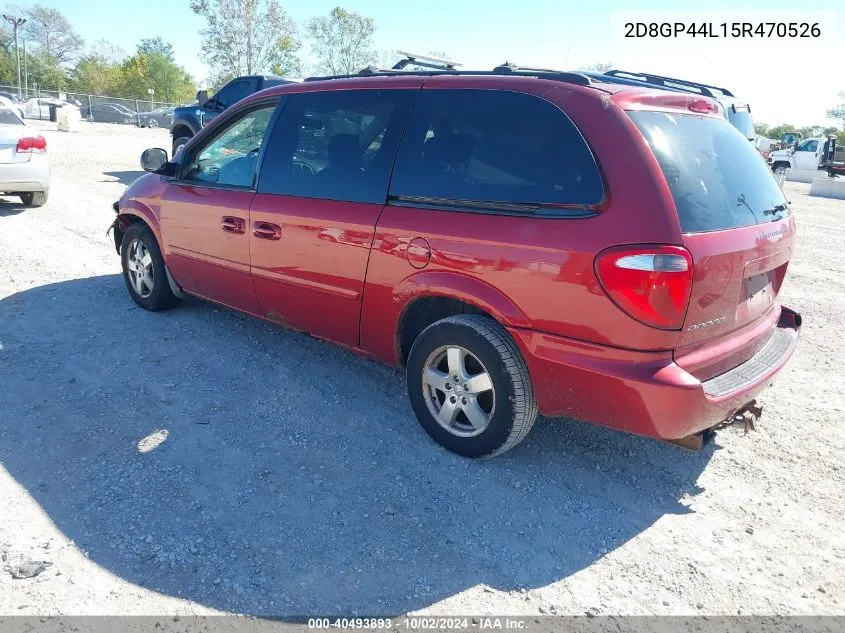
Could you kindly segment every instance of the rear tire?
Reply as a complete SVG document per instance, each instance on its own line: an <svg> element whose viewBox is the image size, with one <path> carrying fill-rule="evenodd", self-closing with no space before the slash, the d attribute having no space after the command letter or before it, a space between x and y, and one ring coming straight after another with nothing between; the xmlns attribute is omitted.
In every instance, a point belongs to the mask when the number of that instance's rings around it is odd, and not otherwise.
<svg viewBox="0 0 845 633"><path fill-rule="evenodd" d="M142 223L137 223L130 226L124 234L121 245L121 261L124 279L128 291L133 300L141 307L150 311L158 311L168 309L178 305L180 299L174 295L170 287L165 264L156 239L149 227Z"/></svg>
<svg viewBox="0 0 845 633"><path fill-rule="evenodd" d="M449 450L463 456L476 458L496 456L514 447L527 435L537 417L537 406L526 364L515 342L504 328L487 316L464 314L446 318L432 324L419 335L410 351L407 364L407 385L412 406L421 425L431 438Z"/></svg>
<svg viewBox="0 0 845 633"><path fill-rule="evenodd" d="M23 205L30 208L40 207L47 203L48 196L48 191L41 191L39 192L24 192L19 194Z"/></svg>
<svg viewBox="0 0 845 633"><path fill-rule="evenodd" d="M172 149L172 156L175 156L177 153L192 137L183 136L178 138L174 139Z"/></svg>

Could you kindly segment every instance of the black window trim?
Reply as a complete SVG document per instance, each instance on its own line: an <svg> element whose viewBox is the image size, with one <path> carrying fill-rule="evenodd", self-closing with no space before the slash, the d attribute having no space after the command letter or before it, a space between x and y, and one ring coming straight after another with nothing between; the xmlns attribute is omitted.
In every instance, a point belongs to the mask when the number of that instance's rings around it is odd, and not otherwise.
<svg viewBox="0 0 845 633"><path fill-rule="evenodd" d="M390 195L395 168L404 136L420 95L426 88L424 84L413 103L403 128L391 168L388 188L387 205L446 211L494 215L525 216L541 218L561 218L574 219L594 217L598 215L606 208L608 199L608 188L605 174L593 148L581 130L562 108L542 95L506 88L477 88L447 87L427 88L432 91L478 91L507 92L536 98L549 104L560 112L569 122L578 133L588 150L598 173L602 190L602 197L598 202L590 204L516 203L485 200L464 200L448 198Z"/></svg>
<svg viewBox="0 0 845 633"><path fill-rule="evenodd" d="M191 149L189 154L182 153L180 157L176 177L166 179L172 185L198 187L220 190L255 192L257 187L260 170L267 144L267 140L278 118L286 100L284 95L272 95L255 101L227 112L219 117L215 118L213 130L220 129L225 130L232 119L275 103L275 108L264 134L257 159L252 186L243 186L188 180L184 178L186 170L190 164L189 158L194 156L205 148L218 137L216 133L208 134L209 139L203 139L202 143Z"/></svg>
<svg viewBox="0 0 845 633"><path fill-rule="evenodd" d="M502 202L482 200L466 200L436 197L426 197L396 195L388 197L387 204L391 206L398 206L451 212L474 213L478 214L544 218L586 218L598 215L594 205L560 205L525 203Z"/></svg>

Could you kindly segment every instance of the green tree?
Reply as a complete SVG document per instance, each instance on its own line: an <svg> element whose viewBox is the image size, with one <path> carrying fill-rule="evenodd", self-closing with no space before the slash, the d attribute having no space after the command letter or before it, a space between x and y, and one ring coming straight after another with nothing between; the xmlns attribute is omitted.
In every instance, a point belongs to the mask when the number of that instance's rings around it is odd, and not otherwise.
<svg viewBox="0 0 845 633"><path fill-rule="evenodd" d="M833 119L837 120L845 127L845 92L840 92L839 97L844 101L827 111L827 116Z"/></svg>
<svg viewBox="0 0 845 633"><path fill-rule="evenodd" d="M0 84L9 85L16 85L16 69L14 57L14 49L13 36L11 30L4 23L0 27Z"/></svg>
<svg viewBox="0 0 845 633"><path fill-rule="evenodd" d="M121 67L119 92L122 97L147 100L151 98L148 91L151 87L154 91L154 100L172 103L192 99L196 90L193 79L187 71L170 60L165 54L155 52L151 53L139 53L124 61Z"/></svg>
<svg viewBox="0 0 845 633"><path fill-rule="evenodd" d="M175 61L172 44L163 40L159 35L154 38L143 38L138 45L137 50L137 54L157 54L163 56L167 61L171 62Z"/></svg>
<svg viewBox="0 0 845 633"><path fill-rule="evenodd" d="M205 19L207 26L200 32L203 38L202 50L206 61L212 68L212 74L217 80L240 75L267 72L276 69L285 72L299 67L295 60L299 46L296 25L283 9L277 0L191 0L190 5L193 11Z"/></svg>
<svg viewBox="0 0 845 633"><path fill-rule="evenodd" d="M28 41L36 43L40 52L44 59L52 59L56 65L70 62L82 52L84 45L84 40L74 29L65 15L57 9L37 4L25 10L26 22L23 26L23 35Z"/></svg>
<svg viewBox="0 0 845 633"><path fill-rule="evenodd" d="M29 89L31 92L36 84L45 89L65 90L69 84L69 72L67 68L61 65L57 64L52 56L45 54L42 50L38 49L34 52L27 52L27 60L28 82Z"/></svg>
<svg viewBox="0 0 845 633"><path fill-rule="evenodd" d="M71 86L74 91L98 95L116 95L120 89L122 82L122 63L125 56L123 51L104 40L100 40L77 63L71 73Z"/></svg>
<svg viewBox="0 0 845 633"><path fill-rule="evenodd" d="M307 24L306 29L312 52L317 59L318 71L333 74L349 74L357 72L375 61L376 54L373 50L372 40L375 30L375 23L373 19L354 12L348 11L337 5L327 16L314 17Z"/></svg>

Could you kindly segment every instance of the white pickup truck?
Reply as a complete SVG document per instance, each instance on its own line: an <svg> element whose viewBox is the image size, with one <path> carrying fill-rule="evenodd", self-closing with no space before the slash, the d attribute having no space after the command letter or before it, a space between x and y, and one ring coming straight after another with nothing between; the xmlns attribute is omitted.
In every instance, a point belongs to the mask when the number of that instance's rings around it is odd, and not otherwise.
<svg viewBox="0 0 845 633"><path fill-rule="evenodd" d="M767 159L772 170L777 175L784 174L787 168L807 170L818 170L829 158L824 156L825 145L829 140L824 137L804 138L795 148L785 149L774 151L769 154Z"/></svg>

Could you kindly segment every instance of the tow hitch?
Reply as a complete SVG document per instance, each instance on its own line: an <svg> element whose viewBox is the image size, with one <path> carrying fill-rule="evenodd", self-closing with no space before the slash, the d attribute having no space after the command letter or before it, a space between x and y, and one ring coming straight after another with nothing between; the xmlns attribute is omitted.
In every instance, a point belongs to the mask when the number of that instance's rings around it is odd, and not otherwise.
<svg viewBox="0 0 845 633"><path fill-rule="evenodd" d="M755 399L744 405L721 423L709 429L685 437L667 441L671 443L692 451L700 450L714 439L717 430L733 426L742 426L746 434L749 430L756 431L756 427L762 415L762 405L758 405Z"/></svg>
<svg viewBox="0 0 845 633"><path fill-rule="evenodd" d="M724 428L730 426L742 426L746 435L749 430L756 431L756 427L762 415L763 406L757 404L756 400L752 400L736 411L732 416L721 423L717 428Z"/></svg>

